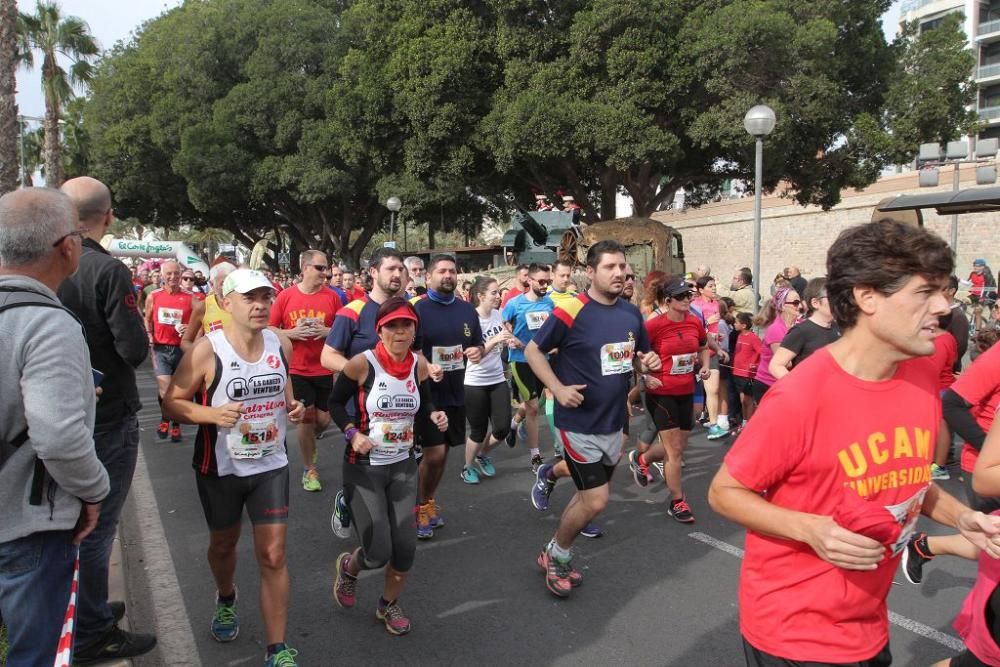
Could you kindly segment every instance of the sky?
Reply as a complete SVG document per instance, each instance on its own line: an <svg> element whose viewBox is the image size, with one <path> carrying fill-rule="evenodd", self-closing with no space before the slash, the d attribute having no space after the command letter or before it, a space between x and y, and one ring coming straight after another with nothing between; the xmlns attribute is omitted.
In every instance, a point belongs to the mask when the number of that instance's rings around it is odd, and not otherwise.
<svg viewBox="0 0 1000 667"><path fill-rule="evenodd" d="M97 38L100 48L109 49L119 40L127 39L136 28L144 22L179 4L180 0L61 0L59 3L64 16L78 16L89 24L92 34ZM23 115L41 117L44 113L44 102L41 92L40 75L37 70L29 72L22 69L18 73L18 98L19 112ZM898 23L900 0L895 0L892 7L883 18L883 28L889 41L894 37ZM34 0L18 0L19 10L33 13L35 5Z"/></svg>

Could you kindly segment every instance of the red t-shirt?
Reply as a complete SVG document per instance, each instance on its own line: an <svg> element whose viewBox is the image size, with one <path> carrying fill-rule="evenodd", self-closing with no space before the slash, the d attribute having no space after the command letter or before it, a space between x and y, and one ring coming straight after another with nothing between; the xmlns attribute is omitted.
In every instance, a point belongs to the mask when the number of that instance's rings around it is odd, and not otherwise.
<svg viewBox="0 0 1000 667"><path fill-rule="evenodd" d="M887 596L903 549L913 532L930 479L930 466L942 413L937 387L938 370L925 357L900 363L892 379L881 382L863 381L843 371L827 349L820 349L769 389L767 396L724 460L733 477L777 506L801 512L830 516L861 498L892 513L902 528L888 557L873 571L847 571L821 560L807 544L747 531L738 600L741 631L749 643L762 651L790 660L835 663L863 661L875 656L888 642Z"/></svg>
<svg viewBox="0 0 1000 667"><path fill-rule="evenodd" d="M297 285L278 294L272 307L269 325L283 329L294 329L300 318L311 318L321 321L323 326L330 327L336 313L342 305L338 296L331 290L321 287L319 291L313 294L305 294ZM290 373L310 377L329 375L330 371L322 367L320 360L325 340L325 335L314 339L292 341L293 351L289 366Z"/></svg>
<svg viewBox="0 0 1000 667"><path fill-rule="evenodd" d="M646 320L645 325L650 342L651 350L657 353L662 363L662 370L654 375L663 385L655 389L647 388L647 393L658 395L668 395L681 396L694 393L694 366L698 359L698 352L707 343L707 333L700 320L689 313L679 322L673 322L665 313Z"/></svg>
<svg viewBox="0 0 1000 667"><path fill-rule="evenodd" d="M954 336L946 331L942 331L934 340L935 346L935 351L931 358L939 373L939 390L948 389L956 381L953 369L958 355L958 346Z"/></svg>
<svg viewBox="0 0 1000 667"><path fill-rule="evenodd" d="M733 364L733 375L738 377L749 378L753 376L760 361L763 345L759 337L749 329L739 334L736 340Z"/></svg>
<svg viewBox="0 0 1000 667"><path fill-rule="evenodd" d="M517 296L523 293L519 288L515 287L509 290L502 299L500 309L502 311L504 307L511 300Z"/></svg>
<svg viewBox="0 0 1000 667"><path fill-rule="evenodd" d="M176 327L181 324L189 324L194 296L191 292L181 289L172 294L163 288L159 288L150 293L148 299L152 301L153 343L160 345L181 346L181 336Z"/></svg>
<svg viewBox="0 0 1000 667"><path fill-rule="evenodd" d="M984 292L985 282L985 274L978 273L974 271L969 274L969 281L973 284L970 290L970 294L977 297L982 297Z"/></svg>
<svg viewBox="0 0 1000 667"><path fill-rule="evenodd" d="M950 388L972 406L970 411L984 432L989 432L1000 404L1000 345L995 345L978 357L959 377ZM973 472L978 455L978 451L965 442L959 459L962 470L968 473Z"/></svg>

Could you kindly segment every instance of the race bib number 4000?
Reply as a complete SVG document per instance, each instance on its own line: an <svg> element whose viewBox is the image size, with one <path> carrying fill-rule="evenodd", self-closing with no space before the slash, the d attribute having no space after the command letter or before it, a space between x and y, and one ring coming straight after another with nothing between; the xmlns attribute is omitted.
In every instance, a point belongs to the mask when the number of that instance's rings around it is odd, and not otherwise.
<svg viewBox="0 0 1000 667"><path fill-rule="evenodd" d="M278 430L275 422L241 422L238 427L228 434L226 442L228 452L233 459L248 460L256 460L272 454L276 451Z"/></svg>
<svg viewBox="0 0 1000 667"><path fill-rule="evenodd" d="M633 357L635 344L634 340L625 342L604 344L601 349L601 368L603 376L622 374L631 372L633 367Z"/></svg>
<svg viewBox="0 0 1000 667"><path fill-rule="evenodd" d="M445 371L451 371L465 369L463 349L461 345L447 347L438 347L436 346L432 348L432 358L431 363L438 365Z"/></svg>

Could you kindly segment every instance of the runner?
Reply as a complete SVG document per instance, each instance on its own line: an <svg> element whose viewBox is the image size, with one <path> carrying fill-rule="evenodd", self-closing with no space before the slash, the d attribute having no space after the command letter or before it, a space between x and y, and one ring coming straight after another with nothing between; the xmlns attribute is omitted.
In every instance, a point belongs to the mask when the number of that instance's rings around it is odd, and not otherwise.
<svg viewBox="0 0 1000 667"><path fill-rule="evenodd" d="M145 326L153 352L152 358L158 386L158 398L161 410L161 420L157 432L159 439L165 439L169 436L172 442L180 442L182 438L181 426L176 422L170 423L163 409L163 397L183 354L181 343L191 318L195 296L180 286L181 266L175 261L166 261L159 267L164 287L150 292L147 298L144 313Z"/></svg>
<svg viewBox="0 0 1000 667"><path fill-rule="evenodd" d="M332 414L349 445L345 450L343 473L345 497L354 518L354 532L361 545L352 552L342 554L337 558L334 596L340 607L351 608L355 605L357 580L362 570L385 568L385 582L375 615L392 635L410 633L411 623L398 605L398 598L414 560L416 546L412 518L417 495L417 467L413 452L415 424L418 415L425 417L441 432L449 429L448 416L431 405L428 362L412 353L418 317L413 307L403 297L395 296L385 301L378 309L376 330L380 338L374 350L366 350L350 359L338 377L331 399ZM350 416L344 405L353 402L356 419Z"/></svg>
<svg viewBox="0 0 1000 667"><path fill-rule="evenodd" d="M478 484L482 477L494 477L496 470L488 454L496 445L505 440L510 430L511 410L511 399L510 390L505 378L501 357L504 346L512 340L513 336L505 327L498 308L500 300L497 280L487 276L478 276L471 289L471 302L477 311L484 344L484 355L480 363L468 363L465 375L465 402L470 431L470 435L466 442L465 463L461 475L462 480L468 484ZM493 426L491 433L489 429L491 421Z"/></svg>
<svg viewBox="0 0 1000 667"><path fill-rule="evenodd" d="M352 301L338 311L322 351L321 362L324 368L336 374L341 372L349 359L375 347L379 339L376 327L378 308L390 298L399 295L402 289L403 257L396 249L383 247L377 249L370 258L368 271L372 276L373 284L371 292L364 299ZM336 493L331 521L334 532L344 540L350 536L349 524L350 516L342 489ZM349 402L347 407L349 414L353 407Z"/></svg>
<svg viewBox="0 0 1000 667"><path fill-rule="evenodd" d="M301 481L304 491L317 492L323 488L316 467L317 460L316 437L331 424L327 403L332 384L332 375L320 363L324 342L330 332L334 316L342 305L337 295L326 287L326 277L329 267L326 255L318 250L307 250L301 253L299 261L302 272L302 281L278 294L270 313L270 328L291 341L293 351L290 360L290 375L295 394L306 406L306 414L297 429L297 437L304 468Z"/></svg>
<svg viewBox="0 0 1000 667"><path fill-rule="evenodd" d="M760 338L753 332L753 318L749 313L741 312L736 314L734 328L737 333L734 353L733 370L733 378L734 386L740 398L743 422L739 430L749 421L755 410L755 402L753 398L753 381L763 350L763 344Z"/></svg>
<svg viewBox="0 0 1000 667"><path fill-rule="evenodd" d="M709 353L709 372L707 376L700 374L704 382L705 406L708 417L707 427L709 440L716 440L726 437L729 433L729 424L728 411L719 409L725 404L720 376L720 363L729 363L728 354L723 350L719 355L713 348ZM716 293L716 280L708 274L696 279L696 295L689 304L698 309L704 319L708 334L716 344L721 343L720 326L722 319L722 307Z"/></svg>
<svg viewBox="0 0 1000 667"><path fill-rule="evenodd" d="M351 301L347 294L343 288L343 280L344 268L334 261L330 266L330 274L328 282L328 287L336 293L342 304L345 305Z"/></svg>
<svg viewBox="0 0 1000 667"><path fill-rule="evenodd" d="M502 311L510 300L521 294L528 292L530 288L529 277L529 266L526 264L519 264L516 269L514 285L510 288L502 298L500 309Z"/></svg>
<svg viewBox="0 0 1000 667"><path fill-rule="evenodd" d="M198 289L197 282L197 278L194 272L189 269L185 269L181 274L180 283L182 288L190 292L198 302L204 301L206 297L205 293Z"/></svg>
<svg viewBox="0 0 1000 667"><path fill-rule="evenodd" d="M769 364L770 374L776 379L780 379L789 373L792 368L799 364L818 350L835 341L841 336L835 324L826 291L826 277L819 277L809 281L803 295L807 310L807 318L792 327L782 339Z"/></svg>
<svg viewBox="0 0 1000 667"><path fill-rule="evenodd" d="M206 335L186 353L168 389L164 407L173 418L184 423L199 424L193 460L198 491L210 533L208 560L217 586L215 611L211 625L212 636L219 642L235 641L240 631L235 580L236 553L244 506L251 521L260 579L260 612L265 625L266 644L265 666L293 667L297 653L285 644L290 579L285 554L288 508L289 471L285 439L287 421L298 422L305 413L304 405L294 399L286 360L293 352L291 344L267 329L274 292L269 280L260 272L243 269L232 272L223 283L223 306L230 314L230 325Z"/></svg>
<svg viewBox="0 0 1000 667"><path fill-rule="evenodd" d="M523 420L525 424L526 443L530 451L530 466L535 473L544 462L539 449L538 416L538 400L543 388L533 373L524 356L524 347L528 345L552 312L554 305L547 292L551 282L550 272L544 265L532 264L528 269L529 290L510 300L503 308L502 318L516 339L509 348L509 358L513 377L522 405L514 415L511 430L516 432Z"/></svg>
<svg viewBox="0 0 1000 667"><path fill-rule="evenodd" d="M629 378L636 361L641 360L642 370L660 370L659 357L650 351L642 317L636 307L619 299L623 289L626 264L623 246L614 241L606 240L592 245L587 252L587 274L592 286L575 300L555 309L526 349L526 357L535 376L554 392L557 402L555 419L571 473L578 490L562 515L556 534L538 556L537 563L545 572L545 587L556 596L565 597L582 582L580 573L572 568L570 548L579 532L603 510L608 501L610 479L622 451L622 429L625 416L623 401L627 393ZM545 354L559 348L556 370L551 366Z"/></svg>
<svg viewBox="0 0 1000 667"><path fill-rule="evenodd" d="M754 320L755 325L765 329L761 359L756 372L752 388L755 402L759 405L764 395L777 380L769 371L769 365L783 338L799 317L802 300L793 289L785 287L777 290Z"/></svg>
<svg viewBox="0 0 1000 667"><path fill-rule="evenodd" d="M938 317L949 311L943 291L953 265L952 252L944 241L925 230L889 220L847 228L829 249L827 294L843 336L815 354L773 388L725 459L709 490L709 503L719 514L748 528L739 593L740 625L747 665L852 664L871 667L890 664L887 597L898 561L920 513L957 528L981 547L1000 531L1000 520L972 511L929 481L932 449L940 418L936 371L925 357L933 353Z"/></svg>
<svg viewBox="0 0 1000 667"><path fill-rule="evenodd" d="M212 331L222 329L229 321L229 313L222 308L222 288L225 278L238 268L229 262L221 262L210 269L209 282L212 292L202 301L196 301L193 305L190 323L182 339L181 346L186 351L192 346L195 341Z"/></svg>
<svg viewBox="0 0 1000 667"><path fill-rule="evenodd" d="M449 255L435 255L430 258L427 279L428 294L413 300L419 320L415 345L430 363L428 368L434 382L431 387L431 396L437 408L444 411L448 418L448 429L443 434L427 423L417 423L424 449L420 479L420 503L418 516L417 537L424 540L433 537L434 530L445 526L434 497L444 471L449 448L466 445L466 420L464 383L466 360L470 363L480 363L483 353L482 335L478 314L471 304L455 297L457 270L455 259Z"/></svg>

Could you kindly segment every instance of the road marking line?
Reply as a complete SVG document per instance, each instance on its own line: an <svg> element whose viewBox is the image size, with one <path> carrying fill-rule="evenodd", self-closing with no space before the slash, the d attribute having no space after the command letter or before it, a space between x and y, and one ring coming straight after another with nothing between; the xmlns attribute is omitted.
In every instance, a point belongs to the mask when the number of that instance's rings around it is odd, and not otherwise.
<svg viewBox="0 0 1000 667"><path fill-rule="evenodd" d="M957 652L965 651L965 645L961 640L949 634L940 631L932 627L896 613L890 610L888 614L889 621L899 627L936 642ZM688 533L689 537L724 552L741 559L744 555L744 550L701 532Z"/></svg>
<svg viewBox="0 0 1000 667"><path fill-rule="evenodd" d="M447 610L437 615L436 618L441 619L455 615L461 615L479 608L497 604L503 602L503 599L490 599L492 600L473 601L465 602L449 610Z"/></svg>

